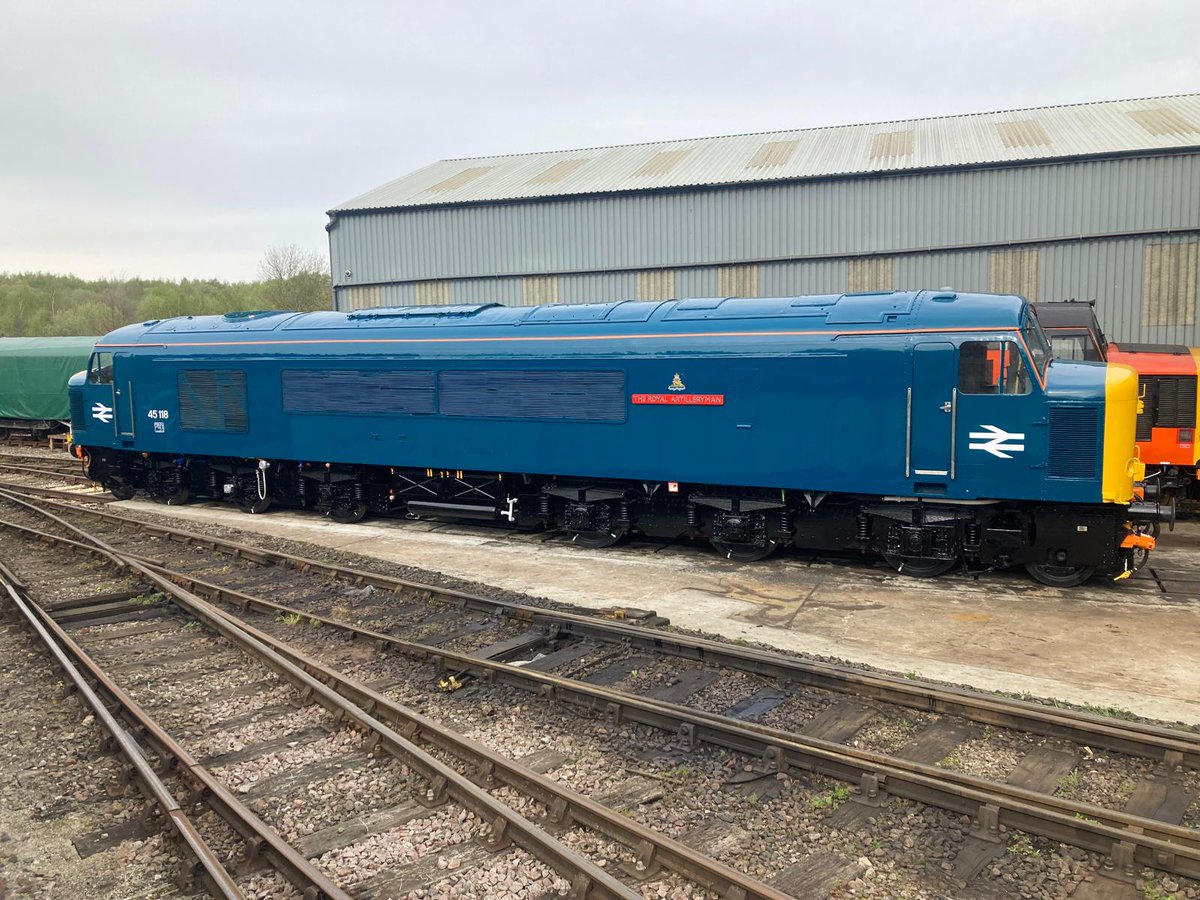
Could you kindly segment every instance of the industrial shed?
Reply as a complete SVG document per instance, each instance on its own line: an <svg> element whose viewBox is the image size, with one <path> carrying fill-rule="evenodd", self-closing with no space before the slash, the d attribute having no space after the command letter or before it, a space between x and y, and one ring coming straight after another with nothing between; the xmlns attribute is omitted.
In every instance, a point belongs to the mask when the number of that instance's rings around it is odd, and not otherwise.
<svg viewBox="0 0 1200 900"><path fill-rule="evenodd" d="M1200 94L588 149L440 161L345 202L328 212L335 305L343 311L378 306L495 302L511 305L721 296L766 296L941 287L1022 294L1032 300L1095 299L1104 329L1116 340L1200 344Z"/></svg>

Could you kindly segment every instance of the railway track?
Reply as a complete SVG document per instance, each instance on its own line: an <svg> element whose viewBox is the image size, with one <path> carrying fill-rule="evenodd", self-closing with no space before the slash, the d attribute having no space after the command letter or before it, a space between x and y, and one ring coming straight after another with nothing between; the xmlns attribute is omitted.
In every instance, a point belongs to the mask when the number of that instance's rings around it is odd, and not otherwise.
<svg viewBox="0 0 1200 900"><path fill-rule="evenodd" d="M1001 835L1011 828L1095 852L1110 872L1128 878L1143 865L1186 878L1200 876L1200 833L1183 824L1199 792L1200 736L1174 730L1002 699L679 635L657 628L507 603L290 555L43 499L59 515L89 520L89 528L160 575L264 627L281 629L291 642L296 634L285 623L306 621L417 662L432 662L447 685L511 686L562 706L600 712L613 723L635 722L675 734L687 746L714 745L760 761L746 780L814 773L854 785L857 794L836 813L847 827L862 823L889 795L915 800L970 818L973 828L952 862L956 879L968 882L1006 846ZM948 766L989 732L1001 729L1022 753L1004 779L986 779ZM1132 788L1107 808L1071 798L1097 768L1119 754ZM893 746L868 737L870 722L896 708L915 725ZM350 592L378 592L374 602L346 602ZM745 695L715 706L712 697L730 696L729 685ZM358 701L379 704L380 696L359 692ZM280 603L279 583L294 597ZM61 543L64 538L43 534L40 539ZM178 560L158 559L165 553L184 555Z"/></svg>
<svg viewBox="0 0 1200 900"><path fill-rule="evenodd" d="M81 473L68 471L63 467L50 467L32 464L24 461L17 463L11 463L4 461L4 457L0 455L0 471L25 476L37 476L55 478L78 484L91 484L90 480Z"/></svg>
<svg viewBox="0 0 1200 900"><path fill-rule="evenodd" d="M79 460L64 451L45 451L38 453L28 453L14 452L0 444L0 459L5 459L17 463L38 465L47 467L68 468L78 471L81 467Z"/></svg>
<svg viewBox="0 0 1200 900"><path fill-rule="evenodd" d="M455 844L448 850L480 867L488 854L526 853L547 871L532 871L533 888L581 897L637 897L639 882L666 876L717 896L782 899L785 894L570 789L518 760L509 760L383 695L380 685L362 684L168 580L173 573L54 515L33 502L5 494L24 525L9 521L7 530L54 548L44 561L61 559L61 547L100 561L138 584L120 592L102 589L40 607L32 578L7 575L9 594L56 655L71 654L101 692L135 722L160 760L165 758L193 792L216 805L246 844L237 871L264 861L306 896L347 897L351 894L311 860L321 856L324 868L349 875L355 896L396 896L446 880L436 851L395 870L376 870L366 882L356 882L356 871L336 866L328 858L346 848L348 831L359 840L428 817L427 807L448 807L442 818L465 824L457 830L482 842ZM300 791L294 803L307 807L311 784L339 772L367 772L381 758L390 769L376 768L374 808L357 801L349 822L306 831L289 820L287 798ZM302 731L200 759L186 744L204 746L204 735L233 730L245 713L237 700L265 696L287 717L305 713ZM593 833L622 847L629 872L620 876L552 835L551 831ZM273 752L276 763L295 747L294 758L309 765L245 782L239 768L259 755ZM214 883L225 884L225 896L242 896L230 863L203 845L195 849ZM538 823L495 796L499 789L513 790L542 811ZM243 795L266 799L261 820L238 798ZM229 686L216 695L206 686L217 674ZM42 577L43 585L62 581L62 571ZM339 792L354 791L354 784L341 784ZM38 570L23 553L21 562ZM397 796L397 785L411 796Z"/></svg>

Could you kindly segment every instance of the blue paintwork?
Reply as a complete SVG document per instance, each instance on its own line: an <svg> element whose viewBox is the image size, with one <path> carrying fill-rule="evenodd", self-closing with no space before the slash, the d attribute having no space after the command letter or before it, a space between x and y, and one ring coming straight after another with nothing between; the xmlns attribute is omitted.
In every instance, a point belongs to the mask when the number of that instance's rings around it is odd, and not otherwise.
<svg viewBox="0 0 1200 900"><path fill-rule="evenodd" d="M914 388L913 449L934 470L949 463L950 417L936 408L951 397L958 345L967 340L1012 338L1028 307L1021 297L930 292L897 293L758 299L713 299L521 308L499 306L377 309L354 313L271 313L173 319L118 329L96 346L115 354L115 385L71 383L88 411L97 401L116 408L117 420L106 425L90 415L74 425L77 443L159 453L267 458L751 486L913 497L917 483L940 482L946 498L987 498L1100 502L1100 478L1075 480L1045 478L1047 401L1104 406L1104 365L1056 361L1048 367L1047 386L1024 396L962 395L956 415L955 479L905 474L907 390ZM288 414L281 410L281 369L303 368L624 370L627 394L665 394L678 372L689 393L725 395L724 406L628 405L624 423L479 419L436 416ZM242 368L247 372L250 429L244 434L181 432L175 373L182 368ZM1006 460L968 447L970 434L985 424L1024 435L1024 449ZM914 345L949 344L929 353L930 367L914 373Z"/></svg>

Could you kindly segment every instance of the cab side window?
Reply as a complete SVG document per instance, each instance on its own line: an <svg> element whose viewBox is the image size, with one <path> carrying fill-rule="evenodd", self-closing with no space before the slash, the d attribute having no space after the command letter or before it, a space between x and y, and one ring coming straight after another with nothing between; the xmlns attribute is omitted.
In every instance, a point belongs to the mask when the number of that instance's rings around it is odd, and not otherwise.
<svg viewBox="0 0 1200 900"><path fill-rule="evenodd" d="M1027 366L1015 343L1011 341L969 341L963 343L959 349L958 391L963 394L1007 394L1011 395L1028 394L1032 390Z"/></svg>
<svg viewBox="0 0 1200 900"><path fill-rule="evenodd" d="M111 353L95 353L91 359L88 381L93 384L113 384L113 357Z"/></svg>

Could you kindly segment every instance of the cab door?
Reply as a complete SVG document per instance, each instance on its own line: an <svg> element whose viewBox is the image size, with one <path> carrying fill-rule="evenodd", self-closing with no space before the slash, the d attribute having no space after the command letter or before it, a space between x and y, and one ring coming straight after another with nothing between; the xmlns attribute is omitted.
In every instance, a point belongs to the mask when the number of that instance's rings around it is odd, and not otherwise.
<svg viewBox="0 0 1200 900"><path fill-rule="evenodd" d="M77 411L73 410L73 427L76 433L86 433L90 441L97 442L111 442L117 431L117 423L113 369L113 354L109 352L94 352L90 360L86 380L83 386L80 407ZM79 415L79 422L75 421L76 411Z"/></svg>
<svg viewBox="0 0 1200 900"><path fill-rule="evenodd" d="M113 387L114 391L113 406L117 434L124 441L132 440L135 436L134 403L133 385L129 375L130 360L127 356L124 360L114 356L114 370Z"/></svg>
<svg viewBox="0 0 1200 900"><path fill-rule="evenodd" d="M1045 472L1043 460L1046 437L1044 399L1035 374L1016 341L1009 339L966 340L959 346L959 362L956 381L957 415L956 487L960 495L976 497L1040 497Z"/></svg>
<svg viewBox="0 0 1200 900"><path fill-rule="evenodd" d="M923 483L934 482L943 486L952 475L955 413L956 351L954 344L944 341L917 342L913 347L912 366L912 384L909 399L908 424L908 450L906 462L906 476Z"/></svg>

